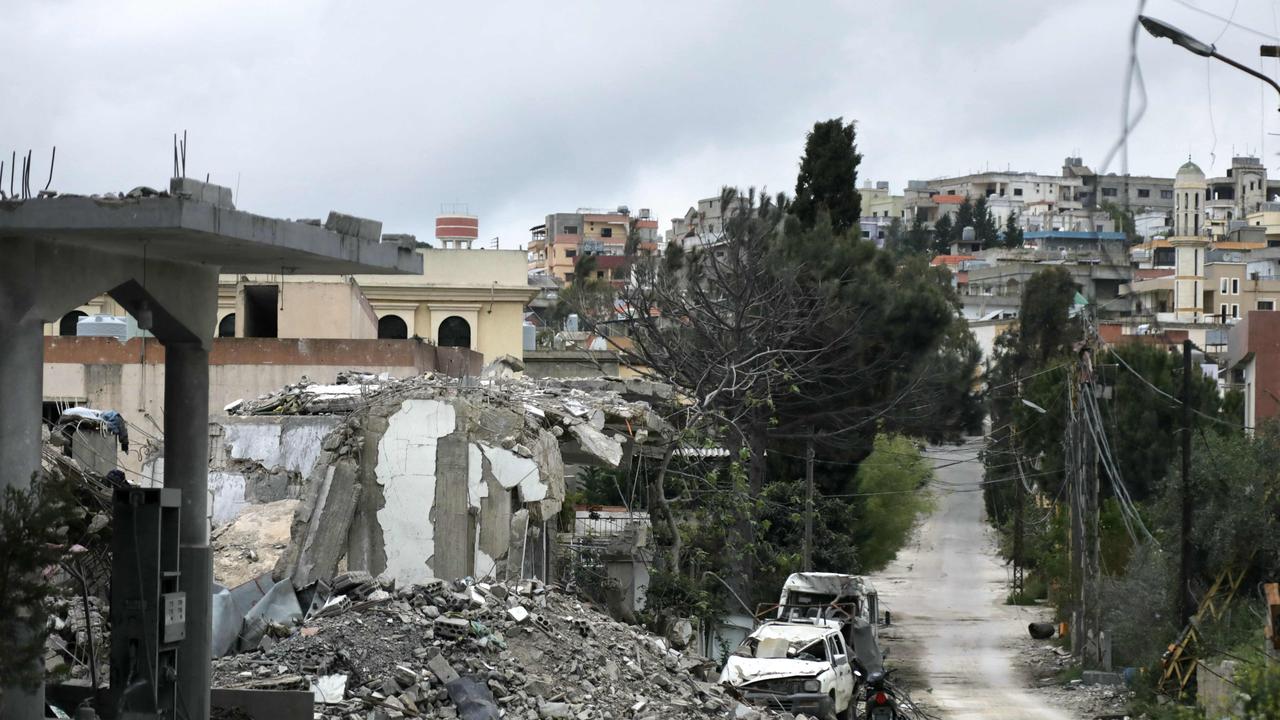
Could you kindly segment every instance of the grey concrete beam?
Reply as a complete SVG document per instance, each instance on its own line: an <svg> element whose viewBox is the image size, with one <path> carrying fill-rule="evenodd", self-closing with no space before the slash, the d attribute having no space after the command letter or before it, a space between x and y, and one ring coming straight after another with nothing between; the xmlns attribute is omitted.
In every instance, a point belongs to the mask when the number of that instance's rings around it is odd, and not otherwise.
<svg viewBox="0 0 1280 720"><path fill-rule="evenodd" d="M65 196L54 198L0 202L0 252L14 239L24 237L59 241L126 254L141 255L145 244L149 258L214 265L229 273L280 272L306 274L421 274L422 256L395 242L382 242L342 233L312 224L265 217L193 199L178 197L131 198L122 200Z"/></svg>

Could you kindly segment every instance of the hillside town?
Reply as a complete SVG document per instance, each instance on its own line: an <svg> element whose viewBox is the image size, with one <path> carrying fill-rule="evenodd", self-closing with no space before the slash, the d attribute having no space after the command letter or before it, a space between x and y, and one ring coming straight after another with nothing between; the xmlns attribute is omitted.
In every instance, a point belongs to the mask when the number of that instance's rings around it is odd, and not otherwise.
<svg viewBox="0 0 1280 720"><path fill-rule="evenodd" d="M815 102L776 113L805 116L742 139L754 101L695 150L680 145L702 124L682 85L678 118L635 120L640 152L614 127L597 139L572 121L518 132L450 113L534 71L512 63L469 70L491 87L397 74L426 57L470 57L473 42L517 27L469 9L327 9L323 21L285 6L261 27L295 25L306 38L280 66L256 48L228 67L194 52L177 63L220 82L268 66L284 74L244 89L262 116L252 123L202 122L194 133L139 122L141 141L108 111L98 120L149 161L91 167L120 149L54 143L29 119L0 120L0 246L0 668L0 720L667 720L1171 719L1280 718L1280 176L1264 116L1241 132L1239 101L1219 133L1143 120L1149 97L1188 81L1139 64L1195 56L1247 86L1230 98L1280 100L1280 38L1257 26L1257 7L1222 17L1189 2L1173 18L1201 22L1188 34L1161 18L1173 7L1028 9L993 0L984 23L1048 43L1058 23L1106 18L1109 62L1127 67L1119 137L1098 139L1094 116L1048 134L1027 119L1046 106L1069 115L1037 81L1005 119L963 108L901 141L897 105ZM306 49L341 26L353 37L358 95L385 99L389 82L434 89L426 106L397 94L369 137L350 138L358 111L296 115L296 137L260 137L274 89L329 87L347 68ZM846 35L883 47L940 35L890 8L864 10L885 36L837 27L853 11L813 7L795 18L777 8L749 8L724 23L826 58ZM178 8L156 22L198 47L257 35L243 23ZM246 193L221 158L193 152L228 136L273 156L244 163L280 186ZM617 88L577 61L556 101L583 115ZM580 50L620 16L564 14L563 41ZM45 38L51 18L114 27L115 19L22 8L20 19ZM425 49L396 25L466 17ZM195 122L167 92L139 92L170 122ZM1004 58L1002 42L962 40L968 63ZM358 149L359 182L335 186L336 155ZM1265 37L1258 70L1235 60L1243 38ZM71 128L71 117L23 84L16 92ZM102 52L128 64L133 40L109 39ZM645 79L652 55L618 44ZM668 149L696 162L651 171ZM960 63L943 41L918 53ZM524 85L500 107L524 109ZM653 99L634 81L623 97ZM950 23L974 20L938 6Z"/></svg>

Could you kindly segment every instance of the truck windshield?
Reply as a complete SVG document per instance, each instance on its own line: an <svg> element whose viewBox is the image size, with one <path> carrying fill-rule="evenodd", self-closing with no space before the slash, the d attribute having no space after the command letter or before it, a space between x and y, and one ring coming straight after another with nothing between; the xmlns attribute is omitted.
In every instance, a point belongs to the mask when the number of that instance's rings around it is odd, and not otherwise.
<svg viewBox="0 0 1280 720"><path fill-rule="evenodd" d="M768 637L758 638L750 637L745 640L734 653L740 656L761 659L793 659L822 661L827 659L826 645L823 639L812 640L810 639L794 640L778 637Z"/></svg>

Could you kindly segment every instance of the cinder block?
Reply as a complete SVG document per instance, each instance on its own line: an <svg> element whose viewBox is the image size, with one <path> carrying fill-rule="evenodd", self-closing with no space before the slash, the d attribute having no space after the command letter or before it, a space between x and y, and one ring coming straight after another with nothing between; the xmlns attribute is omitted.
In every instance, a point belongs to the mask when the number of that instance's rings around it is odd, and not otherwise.
<svg viewBox="0 0 1280 720"><path fill-rule="evenodd" d="M381 240L382 223L379 221L348 215L341 213L330 211L324 226L328 229L346 235L377 241Z"/></svg>
<svg viewBox="0 0 1280 720"><path fill-rule="evenodd" d="M229 209L234 209L233 194L230 188L200 181L190 178L171 178L170 183L170 193L175 196L184 197L198 202L202 202Z"/></svg>

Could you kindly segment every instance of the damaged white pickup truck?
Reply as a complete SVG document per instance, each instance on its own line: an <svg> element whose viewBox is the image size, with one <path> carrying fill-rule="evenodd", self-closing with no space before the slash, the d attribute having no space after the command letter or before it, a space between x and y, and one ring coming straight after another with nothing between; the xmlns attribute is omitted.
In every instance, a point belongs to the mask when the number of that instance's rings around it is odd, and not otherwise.
<svg viewBox="0 0 1280 720"><path fill-rule="evenodd" d="M793 713L804 713L828 720L851 720L855 715L855 679L847 648L838 628L824 624L800 624L769 622L753 631L729 657L719 679L720 683L737 689L747 702Z"/></svg>

